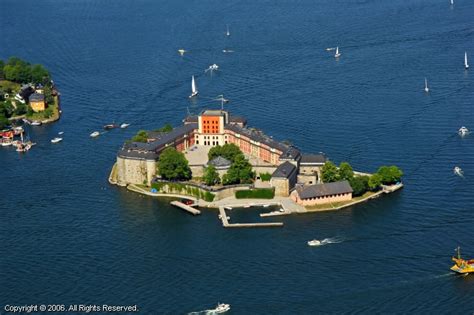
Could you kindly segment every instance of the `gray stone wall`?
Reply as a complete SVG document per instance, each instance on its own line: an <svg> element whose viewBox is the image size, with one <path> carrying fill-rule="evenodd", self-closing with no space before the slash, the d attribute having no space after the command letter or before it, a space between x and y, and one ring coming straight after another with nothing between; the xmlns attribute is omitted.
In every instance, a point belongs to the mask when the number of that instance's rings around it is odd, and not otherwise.
<svg viewBox="0 0 474 315"><path fill-rule="evenodd" d="M150 185L151 181L156 174L156 165L154 160L150 160L128 159L117 156L117 184L121 186L125 186L129 184L146 184Z"/></svg>

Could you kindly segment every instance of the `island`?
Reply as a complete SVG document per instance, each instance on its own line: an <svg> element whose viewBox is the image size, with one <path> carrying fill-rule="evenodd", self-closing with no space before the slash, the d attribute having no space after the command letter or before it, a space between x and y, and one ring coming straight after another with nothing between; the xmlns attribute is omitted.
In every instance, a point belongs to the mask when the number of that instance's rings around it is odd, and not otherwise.
<svg viewBox="0 0 474 315"><path fill-rule="evenodd" d="M10 125L12 121L23 119L27 123L33 123L37 125L57 121L60 116L60 94L56 88L48 70L43 66L39 64L32 65L29 63L16 57L11 57L6 62L0 59L0 129L3 129Z"/></svg>
<svg viewBox="0 0 474 315"><path fill-rule="evenodd" d="M337 166L323 153L304 153L294 145L276 140L257 129L248 127L246 118L231 115L227 110L204 110L198 115L185 117L182 126L173 128L169 125L153 131L140 130L132 139L126 141L117 154L116 160L109 177L109 182L116 185L125 186L130 190L151 196L188 198L193 205L218 208L222 210L221 216L224 224L227 217L222 209L236 207L280 205L282 209L265 215L279 215L340 209L378 197L384 193L390 193L401 188L402 171L397 166L382 166L373 174L354 171L349 163L343 161Z"/></svg>

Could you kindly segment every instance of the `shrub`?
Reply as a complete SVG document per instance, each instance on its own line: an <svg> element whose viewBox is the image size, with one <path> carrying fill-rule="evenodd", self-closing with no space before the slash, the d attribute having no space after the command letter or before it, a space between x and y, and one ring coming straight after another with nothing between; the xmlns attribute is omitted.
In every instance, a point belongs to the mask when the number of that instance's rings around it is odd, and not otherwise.
<svg viewBox="0 0 474 315"><path fill-rule="evenodd" d="M338 170L335 164L330 161L327 161L323 166L321 170L322 175L321 173L322 181L325 183L334 182L339 180L339 177Z"/></svg>
<svg viewBox="0 0 474 315"><path fill-rule="evenodd" d="M267 172L263 173L258 174L260 175L260 179L263 181L270 181L271 177L271 174Z"/></svg>

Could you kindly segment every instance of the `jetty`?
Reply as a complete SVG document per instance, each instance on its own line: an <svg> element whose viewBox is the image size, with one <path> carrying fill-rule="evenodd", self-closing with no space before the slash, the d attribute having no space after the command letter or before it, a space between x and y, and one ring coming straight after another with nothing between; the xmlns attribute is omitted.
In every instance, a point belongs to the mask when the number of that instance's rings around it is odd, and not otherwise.
<svg viewBox="0 0 474 315"><path fill-rule="evenodd" d="M194 215L198 215L201 213L200 210L196 209L189 205L187 205L179 201L171 201L170 204L177 207L182 209Z"/></svg>
<svg viewBox="0 0 474 315"><path fill-rule="evenodd" d="M223 206L220 206L219 209L220 216L223 226L227 228L241 228L262 227L281 227L283 226L283 222L276 222L256 223L229 223L228 218L227 220L227 215Z"/></svg>

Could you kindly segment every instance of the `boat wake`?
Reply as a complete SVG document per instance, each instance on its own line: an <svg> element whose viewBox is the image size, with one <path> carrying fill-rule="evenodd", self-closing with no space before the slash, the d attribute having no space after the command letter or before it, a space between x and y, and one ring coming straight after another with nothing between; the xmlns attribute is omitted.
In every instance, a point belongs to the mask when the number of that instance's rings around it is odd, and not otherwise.
<svg viewBox="0 0 474 315"><path fill-rule="evenodd" d="M206 314L204 315L218 314L215 309L209 309L207 310L197 311L188 313L187 315L198 315L198 314L202 315Z"/></svg>

